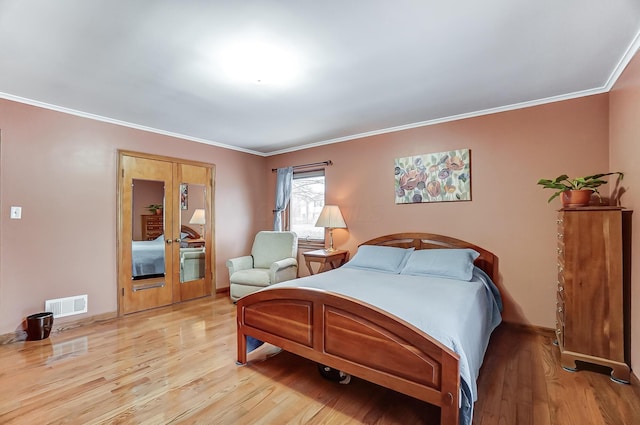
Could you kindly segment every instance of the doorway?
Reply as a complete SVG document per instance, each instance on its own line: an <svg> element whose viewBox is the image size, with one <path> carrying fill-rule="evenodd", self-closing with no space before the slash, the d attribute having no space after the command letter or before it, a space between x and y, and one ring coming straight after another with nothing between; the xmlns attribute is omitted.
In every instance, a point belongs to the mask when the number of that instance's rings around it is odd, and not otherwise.
<svg viewBox="0 0 640 425"><path fill-rule="evenodd" d="M214 269L212 197L214 165L138 153L121 151L119 155L118 217L118 311L120 315L150 309L212 294Z"/></svg>

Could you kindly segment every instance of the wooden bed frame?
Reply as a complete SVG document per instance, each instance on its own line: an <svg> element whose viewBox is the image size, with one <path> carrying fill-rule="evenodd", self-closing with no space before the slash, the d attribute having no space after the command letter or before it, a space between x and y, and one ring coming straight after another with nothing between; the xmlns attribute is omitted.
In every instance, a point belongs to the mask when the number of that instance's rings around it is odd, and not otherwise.
<svg viewBox="0 0 640 425"><path fill-rule="evenodd" d="M184 240L191 239L200 239L201 235L198 232L191 228L185 225L181 225L181 233L188 233L188 237Z"/></svg>
<svg viewBox="0 0 640 425"><path fill-rule="evenodd" d="M308 288L280 288L246 295L237 302L237 328L238 364L247 364L246 336L250 336L311 360L343 371L366 380L437 406L441 407L441 425L458 425L460 384L459 359L457 354L421 330L389 313L355 299L325 291ZM498 261L495 255L484 249L464 241L440 235L421 233L399 233L373 239L360 245L378 245L420 249L472 248L481 254L475 263L495 281L498 275Z"/></svg>

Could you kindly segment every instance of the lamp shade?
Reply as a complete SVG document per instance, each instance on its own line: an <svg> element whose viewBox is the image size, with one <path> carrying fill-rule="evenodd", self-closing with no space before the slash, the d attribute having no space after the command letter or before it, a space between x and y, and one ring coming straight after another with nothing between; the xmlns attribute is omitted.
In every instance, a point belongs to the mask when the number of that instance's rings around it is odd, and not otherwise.
<svg viewBox="0 0 640 425"><path fill-rule="evenodd" d="M318 219L314 227L337 228L346 228L347 226L344 220L340 210L338 206L334 205L325 205L322 210Z"/></svg>
<svg viewBox="0 0 640 425"><path fill-rule="evenodd" d="M202 225L206 224L205 214L205 210L203 209L196 209L189 222L191 224L198 224Z"/></svg>

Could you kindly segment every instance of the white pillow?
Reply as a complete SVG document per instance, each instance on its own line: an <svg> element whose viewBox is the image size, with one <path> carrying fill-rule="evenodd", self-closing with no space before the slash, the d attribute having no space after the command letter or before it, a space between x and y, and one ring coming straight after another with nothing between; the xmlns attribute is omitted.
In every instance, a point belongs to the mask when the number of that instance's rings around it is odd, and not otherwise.
<svg viewBox="0 0 640 425"><path fill-rule="evenodd" d="M402 248L371 245L361 245L355 255L344 267L349 267L374 270L397 274L401 271L409 256L414 250L414 248Z"/></svg>
<svg viewBox="0 0 640 425"><path fill-rule="evenodd" d="M468 249L427 249L414 251L410 256L400 274L411 275L423 275L444 277L454 279L470 281L473 276L474 262L480 255L476 250Z"/></svg>

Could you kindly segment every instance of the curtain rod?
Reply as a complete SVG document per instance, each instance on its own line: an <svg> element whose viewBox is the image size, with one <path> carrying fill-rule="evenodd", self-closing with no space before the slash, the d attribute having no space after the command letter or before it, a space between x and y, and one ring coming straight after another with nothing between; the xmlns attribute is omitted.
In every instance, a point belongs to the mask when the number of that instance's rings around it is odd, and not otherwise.
<svg viewBox="0 0 640 425"><path fill-rule="evenodd" d="M301 168L305 168L315 166L323 165L328 166L333 165L332 161L328 159L328 161L319 162L293 166L294 169ZM272 168L272 172L276 172L278 168Z"/></svg>

